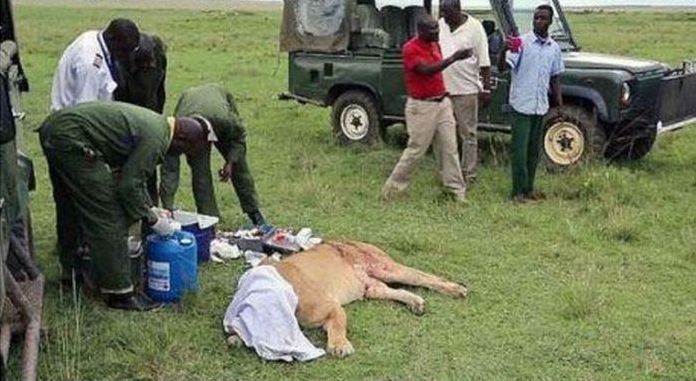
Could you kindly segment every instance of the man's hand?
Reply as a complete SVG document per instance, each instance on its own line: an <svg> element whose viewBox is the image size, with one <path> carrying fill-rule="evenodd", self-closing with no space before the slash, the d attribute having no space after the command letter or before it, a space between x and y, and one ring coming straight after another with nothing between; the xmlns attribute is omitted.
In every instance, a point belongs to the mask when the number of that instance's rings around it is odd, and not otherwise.
<svg viewBox="0 0 696 381"><path fill-rule="evenodd" d="M177 231L181 231L181 224L169 218L163 217L159 217L156 221L151 227L154 232L159 235L163 236L170 235Z"/></svg>
<svg viewBox="0 0 696 381"><path fill-rule="evenodd" d="M564 122L568 121L568 119L564 109L563 105L559 105L561 106L556 106L555 108L557 116L555 118L555 122Z"/></svg>
<svg viewBox="0 0 696 381"><path fill-rule="evenodd" d="M233 163L231 161L227 161L223 167L218 171L220 181L221 181L225 182L230 180L234 169Z"/></svg>
<svg viewBox="0 0 696 381"><path fill-rule="evenodd" d="M521 51L522 47L522 40L520 37L512 36L508 36L505 46L506 49L513 53L518 53Z"/></svg>
<svg viewBox="0 0 696 381"><path fill-rule="evenodd" d="M490 90L485 90L480 92L479 93L478 98L481 107L485 108L489 106L491 102L492 98L492 94L491 94Z"/></svg>
<svg viewBox="0 0 696 381"><path fill-rule="evenodd" d="M151 207L150 209L154 215L155 214L158 218L173 218L173 211L171 210L166 209L157 207Z"/></svg>
<svg viewBox="0 0 696 381"><path fill-rule="evenodd" d="M470 48L466 48L468 49L461 49L452 54L452 58L456 61L470 58L473 54L473 50Z"/></svg>

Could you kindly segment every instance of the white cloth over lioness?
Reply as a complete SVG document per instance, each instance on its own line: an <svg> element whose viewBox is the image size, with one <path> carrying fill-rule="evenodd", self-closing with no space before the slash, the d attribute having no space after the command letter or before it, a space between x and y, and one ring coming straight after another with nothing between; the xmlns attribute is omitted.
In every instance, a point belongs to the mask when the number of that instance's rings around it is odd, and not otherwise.
<svg viewBox="0 0 696 381"><path fill-rule="evenodd" d="M314 346L302 333L295 315L298 299L291 285L281 277L275 267L263 265L248 270L240 279L233 299L228 307L223 320L224 330L228 333L236 333L243 341L247 347L253 347L258 355L267 360L282 360L290 362L294 360L309 361L324 355L325 351Z"/></svg>

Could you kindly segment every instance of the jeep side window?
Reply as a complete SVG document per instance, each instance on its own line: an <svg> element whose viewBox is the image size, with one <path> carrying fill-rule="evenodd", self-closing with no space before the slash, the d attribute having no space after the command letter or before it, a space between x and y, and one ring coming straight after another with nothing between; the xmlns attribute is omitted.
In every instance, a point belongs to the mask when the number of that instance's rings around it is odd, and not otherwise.
<svg viewBox="0 0 696 381"><path fill-rule="evenodd" d="M355 16L359 30L354 30L352 35L351 44L353 48L376 48L385 49L389 47L390 37L383 28L382 18L374 3L357 3L355 10Z"/></svg>

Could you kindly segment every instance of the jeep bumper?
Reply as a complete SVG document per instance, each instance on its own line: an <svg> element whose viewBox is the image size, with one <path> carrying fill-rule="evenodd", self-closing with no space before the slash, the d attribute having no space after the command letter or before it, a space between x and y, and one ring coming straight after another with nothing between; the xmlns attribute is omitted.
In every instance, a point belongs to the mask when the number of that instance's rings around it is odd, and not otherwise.
<svg viewBox="0 0 696 381"><path fill-rule="evenodd" d="M657 127L659 132L664 132L674 130L696 122L696 86L696 61L686 61L681 68L673 71L663 78L661 84L659 102L658 106L659 108Z"/></svg>

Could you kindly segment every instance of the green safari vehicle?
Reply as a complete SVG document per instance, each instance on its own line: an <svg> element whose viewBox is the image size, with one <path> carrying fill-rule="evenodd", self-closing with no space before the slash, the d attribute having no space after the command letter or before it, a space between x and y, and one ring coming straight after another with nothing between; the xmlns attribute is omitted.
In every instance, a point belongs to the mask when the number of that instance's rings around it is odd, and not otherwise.
<svg viewBox="0 0 696 381"><path fill-rule="evenodd" d="M385 5L378 8L374 0L285 0L280 47L289 54L288 92L280 95L281 99L293 99L302 103L332 107L332 126L339 143L378 143L389 125L404 121L403 111L406 99L402 68L401 45L416 33L416 19L424 12L431 13L431 0L408 6ZM550 32L563 51L566 70L562 75L562 89L565 105L562 111L552 108L545 119L545 131L543 135L543 156L548 168L561 168L575 165L594 157L613 159L638 159L646 155L652 147L658 132L671 130L696 122L696 97L686 96L696 92L696 63L686 61L682 67L674 69L660 62L587 52L582 51L572 32L559 0L551 0L556 16ZM505 35L531 31L533 11L538 0L514 0L514 7L509 0L490 0L490 9L469 12L489 25L490 62L495 63ZM491 104L479 111L480 131L510 132L508 96L510 73L500 73L492 66L493 95Z"/></svg>

